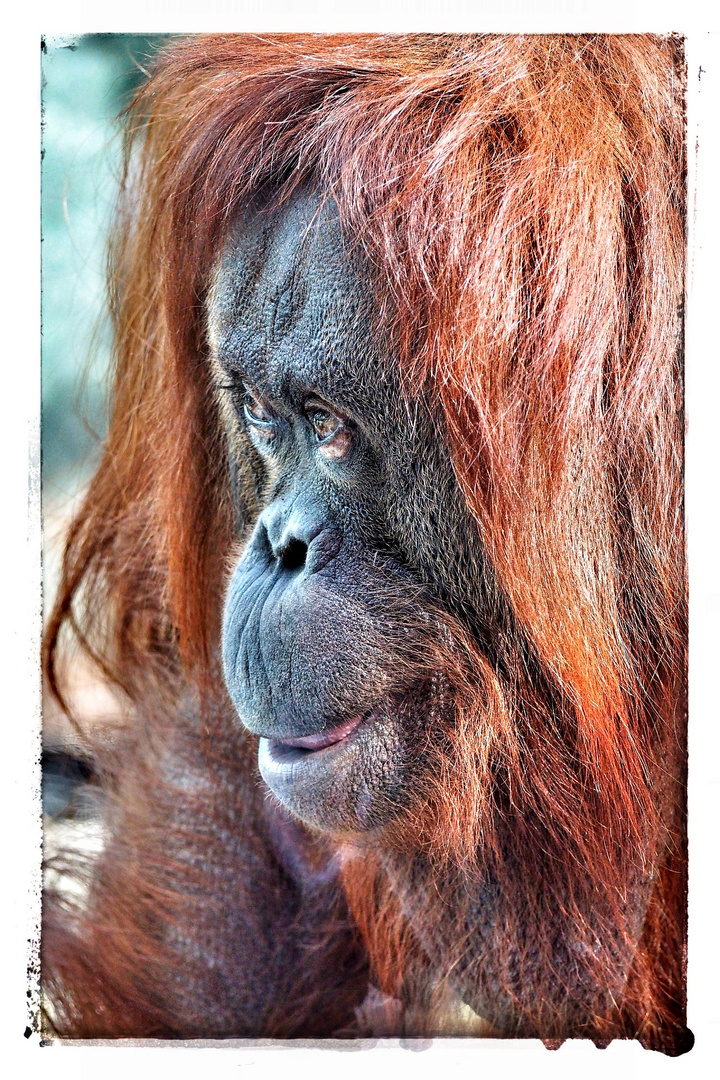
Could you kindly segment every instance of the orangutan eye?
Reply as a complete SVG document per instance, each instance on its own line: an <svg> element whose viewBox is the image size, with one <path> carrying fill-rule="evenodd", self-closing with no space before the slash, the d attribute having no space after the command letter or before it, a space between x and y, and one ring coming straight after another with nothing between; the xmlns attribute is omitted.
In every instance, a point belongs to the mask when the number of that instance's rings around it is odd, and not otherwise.
<svg viewBox="0 0 720 1080"><path fill-rule="evenodd" d="M313 429L319 443L325 443L341 432L345 425L341 419L326 409L313 404L306 408L306 415Z"/></svg>
<svg viewBox="0 0 720 1080"><path fill-rule="evenodd" d="M305 403L304 412L305 416L313 430L320 455L327 460L336 460L346 457L351 447L355 431L355 425L349 419L337 415L321 402L312 400Z"/></svg>
<svg viewBox="0 0 720 1080"><path fill-rule="evenodd" d="M243 405L243 412L245 417L249 424L256 428L269 429L274 428L275 424L275 419L269 408L262 399L249 388L244 386Z"/></svg>

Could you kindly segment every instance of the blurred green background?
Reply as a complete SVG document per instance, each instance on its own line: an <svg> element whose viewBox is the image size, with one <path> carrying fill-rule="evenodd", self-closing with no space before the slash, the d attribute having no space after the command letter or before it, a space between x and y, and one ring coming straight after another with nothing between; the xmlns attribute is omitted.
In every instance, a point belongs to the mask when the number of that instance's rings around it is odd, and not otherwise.
<svg viewBox="0 0 720 1080"><path fill-rule="evenodd" d="M106 34L44 40L42 58L43 129L42 134L42 435L43 487L46 504L73 494L92 470L105 428L106 375L111 341L105 307L105 249L107 232L115 200L120 169L121 136L117 116L143 78L149 60L170 35Z"/></svg>

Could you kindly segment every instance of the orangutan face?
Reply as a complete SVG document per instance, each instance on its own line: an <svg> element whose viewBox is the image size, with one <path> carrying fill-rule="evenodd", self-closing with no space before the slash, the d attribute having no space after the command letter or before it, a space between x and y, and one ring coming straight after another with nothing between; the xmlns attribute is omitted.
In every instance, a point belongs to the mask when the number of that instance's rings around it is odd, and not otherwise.
<svg viewBox="0 0 720 1080"><path fill-rule="evenodd" d="M432 637L437 637L439 604L456 606L470 556L466 539L470 532L445 443L438 437L427 402L406 397L392 354L379 343L370 283L360 260L345 249L334 207L303 193L277 214L260 214L242 220L226 247L216 278L209 315L216 376L234 425L256 450L265 477L262 512L233 574L226 599L223 650L227 686L242 723L260 737L259 764L264 780L283 803L306 822L333 831L372 829L405 804L421 764L426 725L433 706Z"/></svg>

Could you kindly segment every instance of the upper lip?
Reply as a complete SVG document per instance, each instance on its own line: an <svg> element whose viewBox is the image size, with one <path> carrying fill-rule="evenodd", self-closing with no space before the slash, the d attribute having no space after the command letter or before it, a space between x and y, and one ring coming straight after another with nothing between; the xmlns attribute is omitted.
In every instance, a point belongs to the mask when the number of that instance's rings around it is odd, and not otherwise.
<svg viewBox="0 0 720 1080"><path fill-rule="evenodd" d="M313 751L321 749L339 742L351 734L359 725L360 725L365 715L357 715L344 723L331 729L318 732L310 735L287 738L274 738L270 740L275 744L291 748L298 748Z"/></svg>

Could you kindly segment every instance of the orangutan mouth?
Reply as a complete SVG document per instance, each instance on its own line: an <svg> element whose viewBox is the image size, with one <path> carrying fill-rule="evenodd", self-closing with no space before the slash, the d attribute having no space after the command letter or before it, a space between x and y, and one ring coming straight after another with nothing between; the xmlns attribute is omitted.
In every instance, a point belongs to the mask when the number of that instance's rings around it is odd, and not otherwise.
<svg viewBox="0 0 720 1080"><path fill-rule="evenodd" d="M372 715L372 711L357 716L336 727L309 735L282 739L267 739L267 747L270 755L279 764L297 760L305 755L321 751L345 741L367 719Z"/></svg>
<svg viewBox="0 0 720 1080"><path fill-rule="evenodd" d="M270 790L291 813L327 833L367 831L381 825L397 814L402 804L401 783L408 780L419 762L418 755L409 753L410 742L416 745L418 732L422 730L423 716L419 701L426 705L425 698L412 692L383 696L371 709L314 734L261 737L258 746L258 765L260 774Z"/></svg>

